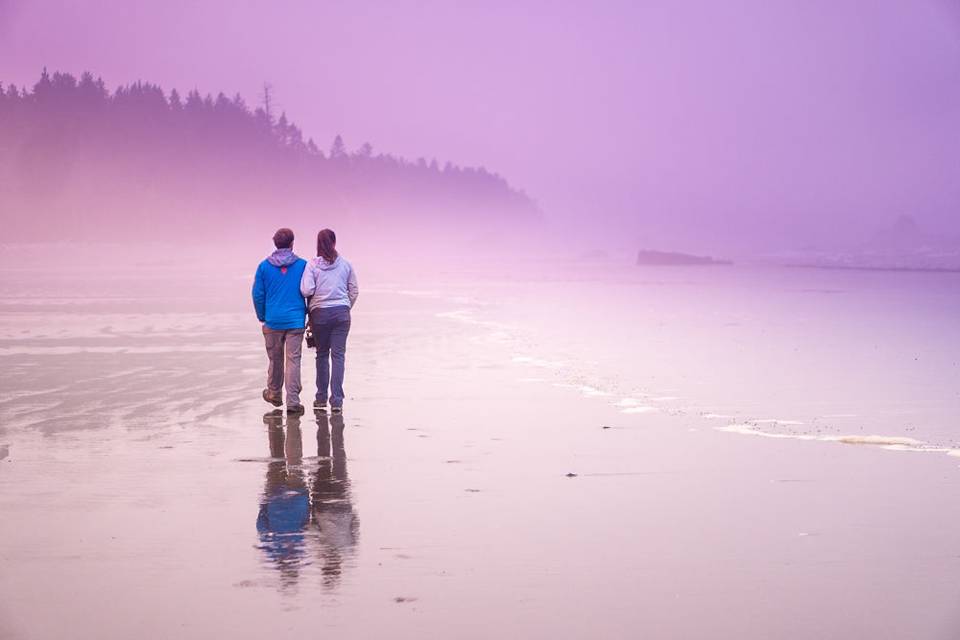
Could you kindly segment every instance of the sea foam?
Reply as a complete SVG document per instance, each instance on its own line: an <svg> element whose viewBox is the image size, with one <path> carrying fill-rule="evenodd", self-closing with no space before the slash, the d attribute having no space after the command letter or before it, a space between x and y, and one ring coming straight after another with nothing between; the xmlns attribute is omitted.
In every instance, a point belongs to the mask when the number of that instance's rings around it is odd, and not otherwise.
<svg viewBox="0 0 960 640"><path fill-rule="evenodd" d="M892 451L908 451L928 453L944 453L953 457L960 457L960 449L952 449L934 446L924 441L904 436L864 435L842 435L838 436L795 433L780 433L764 431L749 423L733 423L723 426L714 427L717 431L779 439L789 439L807 441L832 442L844 444L873 446Z"/></svg>
<svg viewBox="0 0 960 640"><path fill-rule="evenodd" d="M902 437L875 435L844 435L846 436L828 437L825 439L831 439L846 444L859 444L883 446L888 445L896 445L914 448L925 446L926 442L907 437Z"/></svg>

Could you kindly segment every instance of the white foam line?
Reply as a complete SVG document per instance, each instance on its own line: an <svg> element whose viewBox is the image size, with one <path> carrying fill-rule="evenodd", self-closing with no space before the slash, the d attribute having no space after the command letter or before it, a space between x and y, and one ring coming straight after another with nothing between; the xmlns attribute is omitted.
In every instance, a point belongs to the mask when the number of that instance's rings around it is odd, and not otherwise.
<svg viewBox="0 0 960 640"><path fill-rule="evenodd" d="M489 303L473 297L467 296L455 296L446 298L446 301L456 304L475 306L490 306Z"/></svg>
<svg viewBox="0 0 960 640"><path fill-rule="evenodd" d="M927 444L922 441L907 437L903 437L872 435L859 436L857 435L849 435L845 436L825 436L825 439L832 440L846 444L885 445L894 445L913 448L918 448Z"/></svg>
<svg viewBox="0 0 960 640"><path fill-rule="evenodd" d="M648 406L634 406L621 409L620 413L629 414L638 414L655 412L658 410L654 407Z"/></svg>
<svg viewBox="0 0 960 640"><path fill-rule="evenodd" d="M196 345L139 347L131 346L104 347L100 346L82 347L20 347L0 348L0 356L17 355L71 355L83 353L128 354L190 353L210 353L233 352L247 348L247 343L230 344Z"/></svg>
<svg viewBox="0 0 960 640"><path fill-rule="evenodd" d="M484 327L503 331L508 330L512 330L511 326L502 323L477 319L469 310L452 310L454 311L437 312L434 317L457 321L468 325Z"/></svg>
<svg viewBox="0 0 960 640"><path fill-rule="evenodd" d="M960 457L960 449L953 449L931 446L924 441L908 437L875 435L857 435L821 436L806 434L793 434L773 433L760 430L749 424L734 423L723 426L714 427L717 431L779 439L790 439L806 441L834 442L844 444L873 446L892 451L907 451L929 453L944 453L953 457Z"/></svg>
<svg viewBox="0 0 960 640"><path fill-rule="evenodd" d="M514 356L510 361L517 364L524 364L541 368L557 370L563 367L563 363L561 362L544 360L526 356Z"/></svg>
<svg viewBox="0 0 960 640"><path fill-rule="evenodd" d="M772 419L762 419L754 421L759 424L770 424L793 425L801 425L805 422L794 420Z"/></svg>
<svg viewBox="0 0 960 640"><path fill-rule="evenodd" d="M579 387L582 394L588 397L608 397L612 395L611 393L590 386L584 385Z"/></svg>
<svg viewBox="0 0 960 640"><path fill-rule="evenodd" d="M438 318L442 318L456 320L468 323L478 323L475 319L471 317L470 312L463 310L456 310L452 311L439 312L434 315Z"/></svg>
<svg viewBox="0 0 960 640"><path fill-rule="evenodd" d="M879 444L878 446L883 449L891 451L916 452L924 453L935 452L940 452L947 453L949 456L950 449L934 447L920 447L912 445L898 444Z"/></svg>
<svg viewBox="0 0 960 640"><path fill-rule="evenodd" d="M748 424L727 424L729 425L715 427L716 430L725 432L779 439L793 439L810 441L811 440L822 440L822 438L817 436L801 434L783 434L766 432L759 430Z"/></svg>
<svg viewBox="0 0 960 640"><path fill-rule="evenodd" d="M438 291L424 290L399 290L395 292L400 295L412 296L417 297L438 297L442 294Z"/></svg>

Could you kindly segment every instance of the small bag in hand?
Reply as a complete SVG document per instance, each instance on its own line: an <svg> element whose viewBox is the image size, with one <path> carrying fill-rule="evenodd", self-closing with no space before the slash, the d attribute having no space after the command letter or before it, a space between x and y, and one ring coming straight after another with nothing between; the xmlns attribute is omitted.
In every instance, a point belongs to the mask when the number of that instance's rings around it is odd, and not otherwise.
<svg viewBox="0 0 960 640"><path fill-rule="evenodd" d="M305 340L307 348L316 348L316 342L312 330L312 323L309 314L309 305L312 298L307 298L305 302L308 309L305 327Z"/></svg>

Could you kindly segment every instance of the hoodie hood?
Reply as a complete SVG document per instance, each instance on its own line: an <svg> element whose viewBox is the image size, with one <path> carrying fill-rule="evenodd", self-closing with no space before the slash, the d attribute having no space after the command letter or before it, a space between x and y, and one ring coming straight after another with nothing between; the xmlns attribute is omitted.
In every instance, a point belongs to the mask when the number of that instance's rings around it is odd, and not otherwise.
<svg viewBox="0 0 960 640"><path fill-rule="evenodd" d="M294 254L291 248L276 249L271 255L267 257L267 261L272 265L276 267L281 267L290 266L300 258Z"/></svg>
<svg viewBox="0 0 960 640"><path fill-rule="evenodd" d="M329 262L322 257L319 256L315 258L314 257L313 262L316 268L326 271L332 270L337 267L341 260L339 255L333 262Z"/></svg>

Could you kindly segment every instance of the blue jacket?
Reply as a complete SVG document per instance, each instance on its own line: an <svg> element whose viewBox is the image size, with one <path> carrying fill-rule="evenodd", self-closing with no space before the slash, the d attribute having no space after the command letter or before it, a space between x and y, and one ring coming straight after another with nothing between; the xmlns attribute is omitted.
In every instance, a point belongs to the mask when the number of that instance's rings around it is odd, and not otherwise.
<svg viewBox="0 0 960 640"><path fill-rule="evenodd" d="M307 262L296 256L291 249L279 249L259 264L256 273L252 291L253 302L257 318L269 328L274 330L301 329L305 327L306 304L300 290L300 283Z"/></svg>

